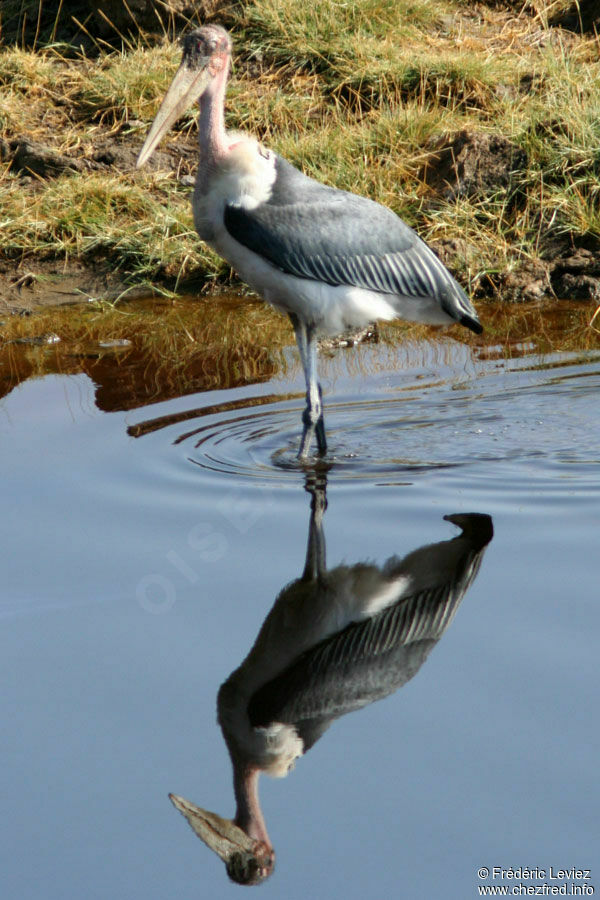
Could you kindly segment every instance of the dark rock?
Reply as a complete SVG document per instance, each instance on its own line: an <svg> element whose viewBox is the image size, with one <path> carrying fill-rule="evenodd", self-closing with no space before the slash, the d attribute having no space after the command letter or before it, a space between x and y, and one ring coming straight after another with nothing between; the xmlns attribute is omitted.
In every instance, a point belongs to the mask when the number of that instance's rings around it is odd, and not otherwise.
<svg viewBox="0 0 600 900"><path fill-rule="evenodd" d="M17 338L10 343L25 344L36 346L50 345L58 343L62 340L60 337L54 333L44 333L38 336L24 337Z"/></svg>
<svg viewBox="0 0 600 900"><path fill-rule="evenodd" d="M558 298L583 299L600 299L600 255L585 249L579 249L571 256L556 260L551 265L551 280L553 291Z"/></svg>
<svg viewBox="0 0 600 900"><path fill-rule="evenodd" d="M364 327L344 332L336 336L326 337L319 339L319 350L324 353L332 355L337 350L343 348L353 347L360 343L372 342L379 343L379 334L376 322Z"/></svg>
<svg viewBox="0 0 600 900"><path fill-rule="evenodd" d="M129 171L134 169L139 150L133 147L113 141L100 145L93 155L92 160L103 165L114 167L122 171Z"/></svg>
<svg viewBox="0 0 600 900"><path fill-rule="evenodd" d="M92 157L93 161L100 163L103 165L112 166L115 162L117 157L113 149L109 147L102 149L95 152Z"/></svg>
<svg viewBox="0 0 600 900"><path fill-rule="evenodd" d="M558 278L552 278L553 289L554 293L559 299L596 300L600 300L600 278L580 274L578 275L569 272L565 272Z"/></svg>
<svg viewBox="0 0 600 900"><path fill-rule="evenodd" d="M544 259L526 260L517 265L512 271L488 277L488 290L480 293L491 293L500 299L512 302L524 302L546 298L596 300L600 299L600 243L597 239L583 238L582 242L592 245L575 247L570 244L559 250L557 245L552 254L547 254Z"/></svg>
<svg viewBox="0 0 600 900"><path fill-rule="evenodd" d="M43 177L43 178L52 177L71 171L80 171L84 168L81 161L56 152L44 145L25 138L20 138L10 142L10 152L12 156L12 164L15 169Z"/></svg>
<svg viewBox="0 0 600 900"><path fill-rule="evenodd" d="M460 196L472 197L490 196L501 191L512 193L516 190L518 173L527 166L527 153L503 136L462 131L450 138L444 137L433 146L428 160L420 174L420 179L434 192L450 202Z"/></svg>
<svg viewBox="0 0 600 900"><path fill-rule="evenodd" d="M494 292L500 299L510 302L527 302L539 300L546 296L553 295L550 279L549 264L538 259L536 260L525 260L510 271L502 273L497 279L489 279Z"/></svg>
<svg viewBox="0 0 600 900"><path fill-rule="evenodd" d="M148 125L141 129L131 129L135 134L128 134L122 138L107 138L98 143L92 155L84 161L87 168L100 169L107 167L111 167L123 172L131 172L135 170L137 158L142 146ZM145 169L152 170L166 170L177 171L180 177L195 169L198 156L198 149L195 141L188 144L180 144L175 148L155 151L150 159L145 165Z"/></svg>

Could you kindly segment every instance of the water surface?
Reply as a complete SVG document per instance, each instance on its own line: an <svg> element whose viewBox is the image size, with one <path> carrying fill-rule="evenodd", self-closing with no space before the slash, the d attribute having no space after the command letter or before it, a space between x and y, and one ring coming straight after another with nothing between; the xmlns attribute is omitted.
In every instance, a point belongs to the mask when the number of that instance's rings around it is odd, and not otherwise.
<svg viewBox="0 0 600 900"><path fill-rule="evenodd" d="M450 333L387 331L379 342L334 352L321 359L329 449L324 526L328 568L385 561L455 537L460 530L443 516L478 512L492 517L494 533L476 574L434 647L413 677L386 698L337 720L284 780L261 779L263 810L277 854L276 872L260 889L265 896L465 898L477 894L479 867L539 867L547 874L524 884L548 883L549 868L592 868L589 884L598 886L598 680L600 485L600 348L575 305L556 312L536 312L536 331L524 311L515 312L509 338L501 334L499 310L483 307L482 320L496 326L467 345ZM280 356L256 348L251 366L238 356L230 365L199 352L186 378L164 382L137 343L96 354L76 348L3 347L8 374L0 407L3 533L1 663L2 781L5 810L0 866L4 897L231 897L242 889L228 882L221 862L200 843L166 797L170 790L226 817L234 812L230 761L215 719L217 689L246 656L277 596L304 569L310 510L306 468L295 462L304 384L291 341Z"/></svg>

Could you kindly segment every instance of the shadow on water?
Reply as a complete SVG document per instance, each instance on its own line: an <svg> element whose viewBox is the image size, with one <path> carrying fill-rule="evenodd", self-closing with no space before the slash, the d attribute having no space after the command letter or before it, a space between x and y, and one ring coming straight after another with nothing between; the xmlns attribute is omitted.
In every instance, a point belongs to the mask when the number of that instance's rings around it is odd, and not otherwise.
<svg viewBox="0 0 600 900"><path fill-rule="evenodd" d="M401 559L394 555L381 566L363 562L327 569L323 519L326 508L326 470L308 473L305 484L311 500L305 567L301 576L281 590L246 658L222 685L218 693L218 718L232 763L236 811L234 820L225 819L171 793L171 800L203 842L224 860L230 879L242 884L258 884L273 872L275 856L259 801L258 782L261 773L283 778L294 768L296 760L310 750L336 719L388 696L413 679L451 623L464 596L478 574L485 548L494 535L491 516L479 513L462 513L443 516L462 531L454 538L419 548Z"/></svg>

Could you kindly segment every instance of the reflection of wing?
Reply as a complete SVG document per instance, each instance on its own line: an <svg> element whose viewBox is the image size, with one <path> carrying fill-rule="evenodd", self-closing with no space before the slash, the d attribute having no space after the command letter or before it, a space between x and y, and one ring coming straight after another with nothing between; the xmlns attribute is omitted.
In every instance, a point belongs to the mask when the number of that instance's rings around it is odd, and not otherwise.
<svg viewBox="0 0 600 900"><path fill-rule="evenodd" d="M305 652L286 670L256 691L249 703L248 714L253 727L266 726L273 721L294 724L308 750L333 719L383 697L394 691L415 675L451 619L462 594L456 598L443 589L437 591L404 599L367 620L350 624L345 629Z"/></svg>
<svg viewBox="0 0 600 900"><path fill-rule="evenodd" d="M400 687L414 676L450 623L464 594L477 574L482 556L482 549L491 537L491 520L487 517L460 517L458 524L465 529L465 535L440 545L438 555L451 547L453 551L453 564L443 583L404 596L368 619L351 623L339 632L323 640L304 652L282 672L255 691L248 704L248 716L253 727L265 727L274 722L294 725L307 751L335 718L386 696ZM403 568L401 562L387 567L387 573L392 579Z"/></svg>

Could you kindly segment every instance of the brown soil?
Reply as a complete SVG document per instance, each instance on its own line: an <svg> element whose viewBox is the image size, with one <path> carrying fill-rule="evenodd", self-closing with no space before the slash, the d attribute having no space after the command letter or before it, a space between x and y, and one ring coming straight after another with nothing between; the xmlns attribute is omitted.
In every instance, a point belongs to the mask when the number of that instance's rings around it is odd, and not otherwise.
<svg viewBox="0 0 600 900"><path fill-rule="evenodd" d="M54 306L86 302L95 299L115 300L127 290L127 296L132 296L134 290L145 295L149 293L148 288L131 289L113 272L99 266L92 268L77 262L68 262L28 259L22 263L16 262L0 262L0 314L27 314L36 309Z"/></svg>

